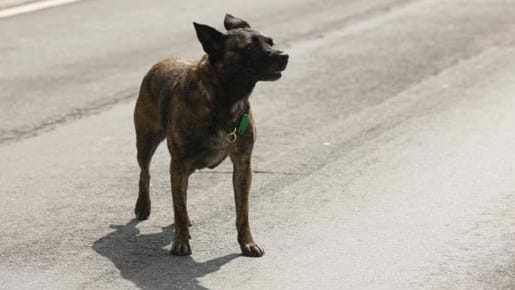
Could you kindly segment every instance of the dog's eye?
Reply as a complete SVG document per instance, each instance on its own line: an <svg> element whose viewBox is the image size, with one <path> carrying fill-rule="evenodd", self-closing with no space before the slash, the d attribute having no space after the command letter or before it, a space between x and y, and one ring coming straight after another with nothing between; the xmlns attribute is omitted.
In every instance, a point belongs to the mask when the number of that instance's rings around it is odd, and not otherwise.
<svg viewBox="0 0 515 290"><path fill-rule="evenodd" d="M251 49L259 44L259 39L256 37L252 37L250 42L249 42L242 48L245 49Z"/></svg>
<svg viewBox="0 0 515 290"><path fill-rule="evenodd" d="M250 42L248 43L244 46L239 49L248 50L249 50L253 48L254 44L253 42Z"/></svg>
<svg viewBox="0 0 515 290"><path fill-rule="evenodd" d="M275 45L274 44L273 40L272 39L267 37L266 39L265 37L265 42L271 46Z"/></svg>

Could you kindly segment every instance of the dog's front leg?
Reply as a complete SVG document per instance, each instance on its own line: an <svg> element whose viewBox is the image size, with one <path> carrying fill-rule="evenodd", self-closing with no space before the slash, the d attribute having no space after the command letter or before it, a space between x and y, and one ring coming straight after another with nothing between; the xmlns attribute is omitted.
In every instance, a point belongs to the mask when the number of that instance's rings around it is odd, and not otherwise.
<svg viewBox="0 0 515 290"><path fill-rule="evenodd" d="M188 183L188 179L191 171L186 169L181 166L173 165L180 162L172 162L170 168L172 189L172 193L174 209L175 235L171 250L171 254L177 256L182 256L191 255L192 251L189 242L190 235L188 227L189 225L189 221L186 204L186 194Z"/></svg>
<svg viewBox="0 0 515 290"><path fill-rule="evenodd" d="M236 225L238 233L238 239L243 255L253 257L259 257L263 256L264 252L254 241L251 232L249 224L249 193L251 184L252 174L250 155L235 155L230 157L233 163L233 184L235 197L236 213Z"/></svg>

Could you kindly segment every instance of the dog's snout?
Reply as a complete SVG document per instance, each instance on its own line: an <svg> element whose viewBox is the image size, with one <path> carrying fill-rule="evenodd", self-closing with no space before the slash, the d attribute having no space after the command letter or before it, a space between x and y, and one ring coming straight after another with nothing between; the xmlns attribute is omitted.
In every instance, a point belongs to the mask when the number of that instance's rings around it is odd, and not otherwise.
<svg viewBox="0 0 515 290"><path fill-rule="evenodd" d="M280 50L276 50L275 52L274 50L274 55L275 55L280 59L283 61L287 61L289 57L289 55L285 53L286 52Z"/></svg>
<svg viewBox="0 0 515 290"><path fill-rule="evenodd" d="M283 52L281 52L281 54L279 56L281 70L284 70L286 67L288 63L289 55Z"/></svg>
<svg viewBox="0 0 515 290"><path fill-rule="evenodd" d="M289 55L284 52L280 50L273 50L269 52L270 57L283 69L285 68L288 62L289 56Z"/></svg>

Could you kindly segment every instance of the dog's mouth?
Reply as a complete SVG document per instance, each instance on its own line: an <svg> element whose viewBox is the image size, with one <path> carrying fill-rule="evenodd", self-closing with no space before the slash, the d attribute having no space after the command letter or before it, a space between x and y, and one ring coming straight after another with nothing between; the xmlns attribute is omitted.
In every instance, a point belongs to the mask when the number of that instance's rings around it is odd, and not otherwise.
<svg viewBox="0 0 515 290"><path fill-rule="evenodd" d="M265 81L272 81L277 80L282 77L282 73L286 68L286 63L276 66L274 66L270 71L264 74L263 79Z"/></svg>
<svg viewBox="0 0 515 290"><path fill-rule="evenodd" d="M281 52L281 54L274 55L275 59L274 63L267 73L265 73L263 80L268 81L273 81L278 79L282 77L282 72L286 69L288 62L288 55Z"/></svg>
<svg viewBox="0 0 515 290"><path fill-rule="evenodd" d="M263 78L264 81L271 81L278 80L282 75L282 71L284 70L276 70L278 71L273 71L265 75Z"/></svg>

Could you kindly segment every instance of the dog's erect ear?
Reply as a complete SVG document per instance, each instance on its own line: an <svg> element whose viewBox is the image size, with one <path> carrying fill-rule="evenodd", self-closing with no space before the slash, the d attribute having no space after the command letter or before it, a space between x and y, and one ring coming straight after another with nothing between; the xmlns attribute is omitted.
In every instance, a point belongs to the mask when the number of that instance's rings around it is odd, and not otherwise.
<svg viewBox="0 0 515 290"><path fill-rule="evenodd" d="M203 49L208 55L212 55L214 56L221 52L223 48L224 42L224 34L216 29L206 25L200 24L193 22L196 32L198 38L202 45Z"/></svg>
<svg viewBox="0 0 515 290"><path fill-rule="evenodd" d="M224 20L224 27L228 30L240 28L250 28L250 26L246 21L239 18L233 16L229 14L226 14Z"/></svg>

